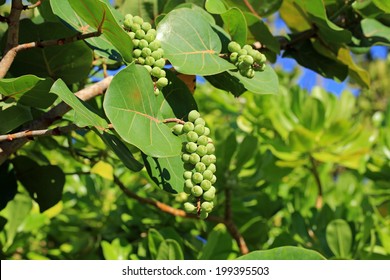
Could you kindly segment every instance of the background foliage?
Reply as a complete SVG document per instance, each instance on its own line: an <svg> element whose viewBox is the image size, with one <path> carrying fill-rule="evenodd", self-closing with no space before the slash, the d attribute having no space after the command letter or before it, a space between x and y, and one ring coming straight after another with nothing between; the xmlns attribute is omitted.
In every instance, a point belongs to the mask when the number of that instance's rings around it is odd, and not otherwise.
<svg viewBox="0 0 390 280"><path fill-rule="evenodd" d="M7 54L22 44L36 41L43 45L18 51L0 80L0 172L0 246L2 259L273 259L390 259L390 123L389 86L390 56L382 60L373 60L369 51L373 45L390 45L390 5L385 1L304 0L256 1L215 0L201 1L126 1L80 0L46 0L23 11L21 21L15 14L18 1L13 1L14 8L0 0L1 69L5 69ZM214 210L207 220L199 220L179 210L187 197L181 192L183 167L180 158L181 140L172 134L164 120L171 118L185 119L188 112L198 108L211 130L216 147L217 165L217 194ZM124 15L129 13L141 16L155 26L166 57L175 70L166 73L170 83L159 96L154 97L152 80L146 70L133 62L131 39L122 27ZM257 72L255 78L249 80L234 71L235 66L223 58L230 40L253 45L266 55L269 62L264 72ZM346 90L339 97L318 86L309 92L298 85L297 80L303 66L336 81L348 80L350 87L360 89L357 96ZM301 65L289 73L273 65L279 55L295 59ZM9 140L19 131L49 129L47 136ZM6 22L13 19L19 23L19 39L15 42L7 36L15 31ZM103 87L104 94L95 94L89 99L83 95L91 84ZM288 34L275 34L274 23L281 20L288 26ZM203 76L194 93L188 86L194 75ZM109 70L114 70L114 78L107 76ZM59 42L62 37L74 39Z"/></svg>

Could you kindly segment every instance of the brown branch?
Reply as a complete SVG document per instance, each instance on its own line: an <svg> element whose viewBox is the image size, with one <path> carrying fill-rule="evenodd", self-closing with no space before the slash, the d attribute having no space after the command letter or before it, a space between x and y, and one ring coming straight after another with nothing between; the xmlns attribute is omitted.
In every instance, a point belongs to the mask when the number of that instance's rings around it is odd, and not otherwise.
<svg viewBox="0 0 390 280"><path fill-rule="evenodd" d="M19 21L21 13L23 9L23 7L22 0L12 0L12 4L10 14L8 17L8 33L7 37L6 46L4 50L4 55L11 49L16 46L18 45L19 39Z"/></svg>
<svg viewBox="0 0 390 280"><path fill-rule="evenodd" d="M10 23L9 22L9 21L8 17L5 17L0 15L0 22Z"/></svg>
<svg viewBox="0 0 390 280"><path fill-rule="evenodd" d="M21 51L27 50L33 48L38 48L36 47L42 48L50 46L59 45L59 46L77 41L87 39L93 37L97 37L101 35L101 30L85 34L80 34L80 33L70 37L58 39L41 41L33 42L26 43L14 46L5 54L3 58L0 62L0 78L3 78L6 74L11 66L17 54Z"/></svg>
<svg viewBox="0 0 390 280"><path fill-rule="evenodd" d="M259 14L255 11L253 7L249 2L248 0L244 0L244 3L250 11L251 13L260 18L261 18Z"/></svg>
<svg viewBox="0 0 390 280"><path fill-rule="evenodd" d="M61 102L47 112L43 114L37 119L22 127L22 130L36 130L45 129L51 125L55 121L59 119L72 108L65 103ZM103 93L108 87L111 82L113 77L109 76L101 81L96 83L91 86L81 90L75 93L77 97L84 101L91 99ZM5 142L1 143L0 148L0 165L12 154L24 145L28 140L27 138L20 138L22 139L17 139L11 142Z"/></svg>
<svg viewBox="0 0 390 280"><path fill-rule="evenodd" d="M170 123L174 122L180 124L184 124L185 122L183 120L175 118L166 118L168 119L164 119L163 122L164 123Z"/></svg>
<svg viewBox="0 0 390 280"><path fill-rule="evenodd" d="M184 210L174 208L164 203L148 198L144 198L139 196L127 188L125 186L118 177L114 176L114 181L118 186L125 194L125 195L138 201L141 203L150 205L158 209L163 212L170 214L170 215L193 219L199 219L198 216L199 215L186 213ZM227 228L232 237L234 238L238 245L240 249L241 254L247 254L249 251L246 245L246 243L240 232L232 221L228 221L219 217L213 216L208 216L207 221L218 223L223 223Z"/></svg>

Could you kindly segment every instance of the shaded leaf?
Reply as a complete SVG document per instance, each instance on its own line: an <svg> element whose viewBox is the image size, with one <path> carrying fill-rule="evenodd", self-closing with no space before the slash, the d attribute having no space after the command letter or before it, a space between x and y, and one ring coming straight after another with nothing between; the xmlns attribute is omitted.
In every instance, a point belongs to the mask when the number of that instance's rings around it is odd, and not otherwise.
<svg viewBox="0 0 390 280"><path fill-rule="evenodd" d="M154 93L153 84L148 71L142 66L137 66L133 63L128 66L115 75L105 95L103 106L107 115L113 126L120 136L127 142L137 147L147 155L155 157L169 157L179 155L181 150L181 140L173 134L168 126L163 123L163 119L160 110L161 105Z"/></svg>
<svg viewBox="0 0 390 280"><path fill-rule="evenodd" d="M21 105L15 105L17 106L12 106L4 109L0 107L0 119L3 120L7 120L6 122L4 121L0 122L0 134L4 134L9 132L28 121L32 120L31 109Z"/></svg>
<svg viewBox="0 0 390 280"><path fill-rule="evenodd" d="M184 256L182 250L182 249L177 241L172 239L166 239L161 243L159 248L158 251L156 259L159 260L184 260Z"/></svg>
<svg viewBox="0 0 390 280"><path fill-rule="evenodd" d="M227 230L225 225L221 224L217 224L213 229L209 235L207 241L198 259L201 260L222 260L226 259L232 253L233 249L233 240Z"/></svg>
<svg viewBox="0 0 390 280"><path fill-rule="evenodd" d="M326 229L326 239L329 247L335 255L336 257L341 258L349 258L352 245L352 232L350 227L347 222L341 219L336 219L329 223Z"/></svg>
<svg viewBox="0 0 390 280"><path fill-rule="evenodd" d="M363 33L367 38L369 42L373 45L377 44L381 44L390 45L390 27L387 26L374 19L366 18L361 21L361 26Z"/></svg>
<svg viewBox="0 0 390 280"><path fill-rule="evenodd" d="M160 23L157 28L157 39L161 41L165 56L179 73L187 74L210 75L220 73L229 69L235 69L234 65L219 57L220 52L222 47L221 42L218 36L213 30L210 25L201 14L192 9L186 8L180 8L168 13Z"/></svg>
<svg viewBox="0 0 390 280"><path fill-rule="evenodd" d="M237 8L232 8L227 11L221 14L221 17L224 23L224 28L228 33L230 36L232 41L234 41L238 42L242 46L246 44L247 36L247 25L246 20L242 12Z"/></svg>
<svg viewBox="0 0 390 280"><path fill-rule="evenodd" d="M11 201L15 196L17 192L17 183L14 170L11 167L8 161L7 161L1 165L0 166L0 181L2 185L0 189L0 210L4 209L9 201Z"/></svg>
<svg viewBox="0 0 390 280"><path fill-rule="evenodd" d="M164 237L155 229L151 228L148 232L148 247L151 258L151 259L155 260L156 259L158 254L158 250L161 244L164 240Z"/></svg>
<svg viewBox="0 0 390 280"><path fill-rule="evenodd" d="M257 251L251 252L236 259L240 260L325 260L325 258L319 253L313 250L306 249L302 248L289 246L280 247L268 250Z"/></svg>
<svg viewBox="0 0 390 280"><path fill-rule="evenodd" d="M21 104L28 106L42 108L44 109L52 105L57 97L54 95L49 93L50 88L53 84L53 80L49 78L48 79L40 78L36 76L32 75L25 75L17 78L1 79L0 82L0 91L2 95L11 98Z"/></svg>

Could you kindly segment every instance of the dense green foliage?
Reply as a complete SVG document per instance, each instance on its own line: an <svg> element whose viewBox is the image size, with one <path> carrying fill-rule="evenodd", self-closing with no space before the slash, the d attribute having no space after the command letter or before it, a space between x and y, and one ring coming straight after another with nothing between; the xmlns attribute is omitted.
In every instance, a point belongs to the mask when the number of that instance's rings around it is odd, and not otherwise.
<svg viewBox="0 0 390 280"><path fill-rule="evenodd" d="M23 7L21 0L14 0L11 5L0 1L1 60L0 65L0 252L2 259L361 259L390 259L390 123L389 86L390 58L375 61L368 55L372 45L390 45L390 7L386 1L302 0L259 1L213 0L131 1L117 0L113 6L104 0L47 0L37 6ZM342 81L348 78L351 87L360 88L358 97L346 90L338 97L317 86L309 92L296 85L300 67L308 68L327 78ZM278 55L295 59L300 66L288 74L274 65ZM289 28L288 34L278 34L274 26L275 21L283 21ZM195 74L206 79L193 92ZM106 76L113 69L114 77Z"/></svg>

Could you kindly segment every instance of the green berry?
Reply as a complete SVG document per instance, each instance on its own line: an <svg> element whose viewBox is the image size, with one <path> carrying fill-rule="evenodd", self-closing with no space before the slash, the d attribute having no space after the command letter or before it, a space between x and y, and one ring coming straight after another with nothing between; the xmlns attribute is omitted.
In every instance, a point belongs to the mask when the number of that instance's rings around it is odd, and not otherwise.
<svg viewBox="0 0 390 280"><path fill-rule="evenodd" d="M161 52L157 51L153 51L151 55L156 61L162 58ZM165 61L164 59L164 63L165 65Z"/></svg>
<svg viewBox="0 0 390 280"><path fill-rule="evenodd" d="M140 24L134 22L134 21L133 19L133 24L131 25L131 29L134 33L135 32L141 28Z"/></svg>
<svg viewBox="0 0 390 280"><path fill-rule="evenodd" d="M129 18L125 18L124 23L123 21L124 27L125 29L130 30L131 30L131 27L133 23L133 20Z"/></svg>
<svg viewBox="0 0 390 280"><path fill-rule="evenodd" d="M135 39L135 33L134 32L130 32L128 33L131 39Z"/></svg>
<svg viewBox="0 0 390 280"><path fill-rule="evenodd" d="M215 184L217 180L216 176L214 175L213 175L211 180L209 181L213 184Z"/></svg>
<svg viewBox="0 0 390 280"><path fill-rule="evenodd" d="M139 49L134 49L133 52L133 57L137 58L141 56L142 51Z"/></svg>
<svg viewBox="0 0 390 280"><path fill-rule="evenodd" d="M192 153L196 152L197 148L197 144L193 142L188 142L185 147L185 148L188 153Z"/></svg>
<svg viewBox="0 0 390 280"><path fill-rule="evenodd" d="M205 130L204 135L207 136L210 134L210 129L207 127L205 127Z"/></svg>
<svg viewBox="0 0 390 280"><path fill-rule="evenodd" d="M188 120L191 122L196 122L194 121L200 117L200 113L196 110L191 110L188 115Z"/></svg>
<svg viewBox="0 0 390 280"><path fill-rule="evenodd" d="M198 145L202 145L206 146L208 143L208 137L204 135L201 135L197 140Z"/></svg>
<svg viewBox="0 0 390 280"><path fill-rule="evenodd" d="M149 56L145 58L145 64L150 66L154 66L153 65L155 61L153 57Z"/></svg>
<svg viewBox="0 0 390 280"><path fill-rule="evenodd" d="M203 135L205 131L205 129L204 125L198 124L199 125L195 125L194 130L198 135Z"/></svg>
<svg viewBox="0 0 390 280"><path fill-rule="evenodd" d="M156 67L163 68L165 65L165 59L161 58L159 59L157 59L154 65Z"/></svg>
<svg viewBox="0 0 390 280"><path fill-rule="evenodd" d="M151 50L147 47L146 47L142 49L142 56L145 58L151 55Z"/></svg>
<svg viewBox="0 0 390 280"><path fill-rule="evenodd" d="M212 155L210 154L214 154L215 150L215 147L213 143L207 143L206 147L207 151L207 154Z"/></svg>
<svg viewBox="0 0 390 280"><path fill-rule="evenodd" d="M192 172L190 171L184 171L183 176L184 179L191 179L192 177Z"/></svg>
<svg viewBox="0 0 390 280"><path fill-rule="evenodd" d="M205 171L206 169L206 165L204 163L200 162L199 162L195 165L195 169L197 172L201 172L201 173Z"/></svg>
<svg viewBox="0 0 390 280"><path fill-rule="evenodd" d="M168 79L164 77L160 77L157 81L156 83L158 87L162 88L168 85ZM152 58L154 60L151 56L150 58Z"/></svg>
<svg viewBox="0 0 390 280"><path fill-rule="evenodd" d="M183 126L183 128L184 132L188 133L189 131L193 131L194 129L194 124L191 122L186 122Z"/></svg>
<svg viewBox="0 0 390 280"><path fill-rule="evenodd" d="M214 173L216 172L216 165L213 163L211 163L207 168L207 170L209 170Z"/></svg>
<svg viewBox="0 0 390 280"><path fill-rule="evenodd" d="M194 165L199 162L200 162L200 156L198 154L194 153L193 153L190 155L189 162L190 163Z"/></svg>
<svg viewBox="0 0 390 280"><path fill-rule="evenodd" d="M201 187L197 185L195 185L191 190L191 194L196 197L200 197L203 193L203 191Z"/></svg>
<svg viewBox="0 0 390 280"><path fill-rule="evenodd" d="M160 92L161 91L157 88L155 88L154 91L155 96L158 96Z"/></svg>
<svg viewBox="0 0 390 280"><path fill-rule="evenodd" d="M205 219L207 218L209 214L207 212L203 211L202 211L199 216L199 218L204 220Z"/></svg>
<svg viewBox="0 0 390 280"><path fill-rule="evenodd" d="M252 46L250 45L244 45L242 49L248 50L246 51L249 52L253 50Z"/></svg>
<svg viewBox="0 0 390 280"><path fill-rule="evenodd" d="M137 60L139 64L144 65L145 63L145 58L141 57L140 56Z"/></svg>
<svg viewBox="0 0 390 280"><path fill-rule="evenodd" d="M202 182L203 180L203 175L199 172L195 172L192 176L192 181L196 184L198 184Z"/></svg>
<svg viewBox="0 0 390 280"><path fill-rule="evenodd" d="M134 48L138 48L140 41L139 39L134 39L132 40L134 47Z"/></svg>
<svg viewBox="0 0 390 280"><path fill-rule="evenodd" d="M235 41L231 41L228 45L228 48L229 52L234 53L232 52L237 52L241 49L240 45L236 42Z"/></svg>
<svg viewBox="0 0 390 280"><path fill-rule="evenodd" d="M205 191L208 191L211 187L212 185L210 181L208 180L203 180L200 184L201 188Z"/></svg>
<svg viewBox="0 0 390 280"><path fill-rule="evenodd" d="M133 22L138 24L141 25L142 25L144 21L143 20L140 16L134 16L133 18Z"/></svg>
<svg viewBox="0 0 390 280"><path fill-rule="evenodd" d="M139 46L137 46L141 49L148 47L149 44L148 43L145 39L141 39L139 43Z"/></svg>
<svg viewBox="0 0 390 280"><path fill-rule="evenodd" d="M146 22L144 22L141 24L141 28L146 32L149 31L152 27L150 23Z"/></svg>
<svg viewBox="0 0 390 280"><path fill-rule="evenodd" d="M238 53L236 52L234 52L230 54L229 58L232 63L236 63L238 59Z"/></svg>
<svg viewBox="0 0 390 280"><path fill-rule="evenodd" d="M195 125L201 125L205 126L205 122L204 119L199 117L200 118L197 118L194 122Z"/></svg>
<svg viewBox="0 0 390 280"><path fill-rule="evenodd" d="M206 212L207 213L211 212L213 208L213 204L210 202L206 201L202 203L201 206L201 210Z"/></svg>
<svg viewBox="0 0 390 280"><path fill-rule="evenodd" d="M189 131L191 132L188 132L186 137L187 139L187 141L192 142L196 142L198 138L198 134L194 131Z"/></svg>
<svg viewBox="0 0 390 280"><path fill-rule="evenodd" d="M190 179L186 179L184 185L186 188L190 188L194 187L193 181Z"/></svg>
<svg viewBox="0 0 390 280"><path fill-rule="evenodd" d="M152 51L154 51L158 50L161 46L161 45L160 41L156 40L152 42L150 42L149 47L150 47Z"/></svg>
<svg viewBox="0 0 390 280"><path fill-rule="evenodd" d="M178 135L179 135L183 134L183 125L181 124L176 124L172 129L175 134Z"/></svg>
<svg viewBox="0 0 390 280"><path fill-rule="evenodd" d="M254 70L251 68L247 70L246 75L247 78L251 78L250 79L255 77L255 70Z"/></svg>
<svg viewBox="0 0 390 280"><path fill-rule="evenodd" d="M203 156L207 154L207 150L206 146L202 145L199 145L197 148L196 153L200 156L202 157Z"/></svg>
<svg viewBox="0 0 390 280"><path fill-rule="evenodd" d="M254 61L253 57L249 55L245 55L243 59L243 62L248 65L252 65L254 62Z"/></svg>
<svg viewBox="0 0 390 280"><path fill-rule="evenodd" d="M216 163L216 156L213 154L209 155L209 156L211 163Z"/></svg>
<svg viewBox="0 0 390 280"><path fill-rule="evenodd" d="M144 37L144 38L148 43L152 43L155 39L155 36L151 34L149 34L147 33Z"/></svg>
<svg viewBox="0 0 390 280"><path fill-rule="evenodd" d="M202 198L207 201L213 201L215 197L215 189L213 192L213 188L216 189L212 186L209 190L204 192Z"/></svg>
<svg viewBox="0 0 390 280"><path fill-rule="evenodd" d="M160 73L160 78L162 78L166 77L166 72L162 69Z"/></svg>
<svg viewBox="0 0 390 280"><path fill-rule="evenodd" d="M157 67L153 67L151 74L153 76L159 78L161 74L161 68Z"/></svg>
<svg viewBox="0 0 390 280"><path fill-rule="evenodd" d="M189 202L185 202L184 204L184 208L187 213L192 213L196 211L197 210L196 206Z"/></svg>
<svg viewBox="0 0 390 280"><path fill-rule="evenodd" d="M238 55L239 57L245 55L249 54L248 53L247 50L243 49L242 49L238 51Z"/></svg>
<svg viewBox="0 0 390 280"><path fill-rule="evenodd" d="M184 153L183 153L181 157L183 162L189 162L190 156L190 154Z"/></svg>
<svg viewBox="0 0 390 280"><path fill-rule="evenodd" d="M152 69L152 67L148 65L144 65L144 66L147 70L149 74L151 73Z"/></svg>
<svg viewBox="0 0 390 280"><path fill-rule="evenodd" d="M205 170L202 175L203 175L203 179L211 181L213 177L213 175L214 175L212 171L208 170Z"/></svg>

